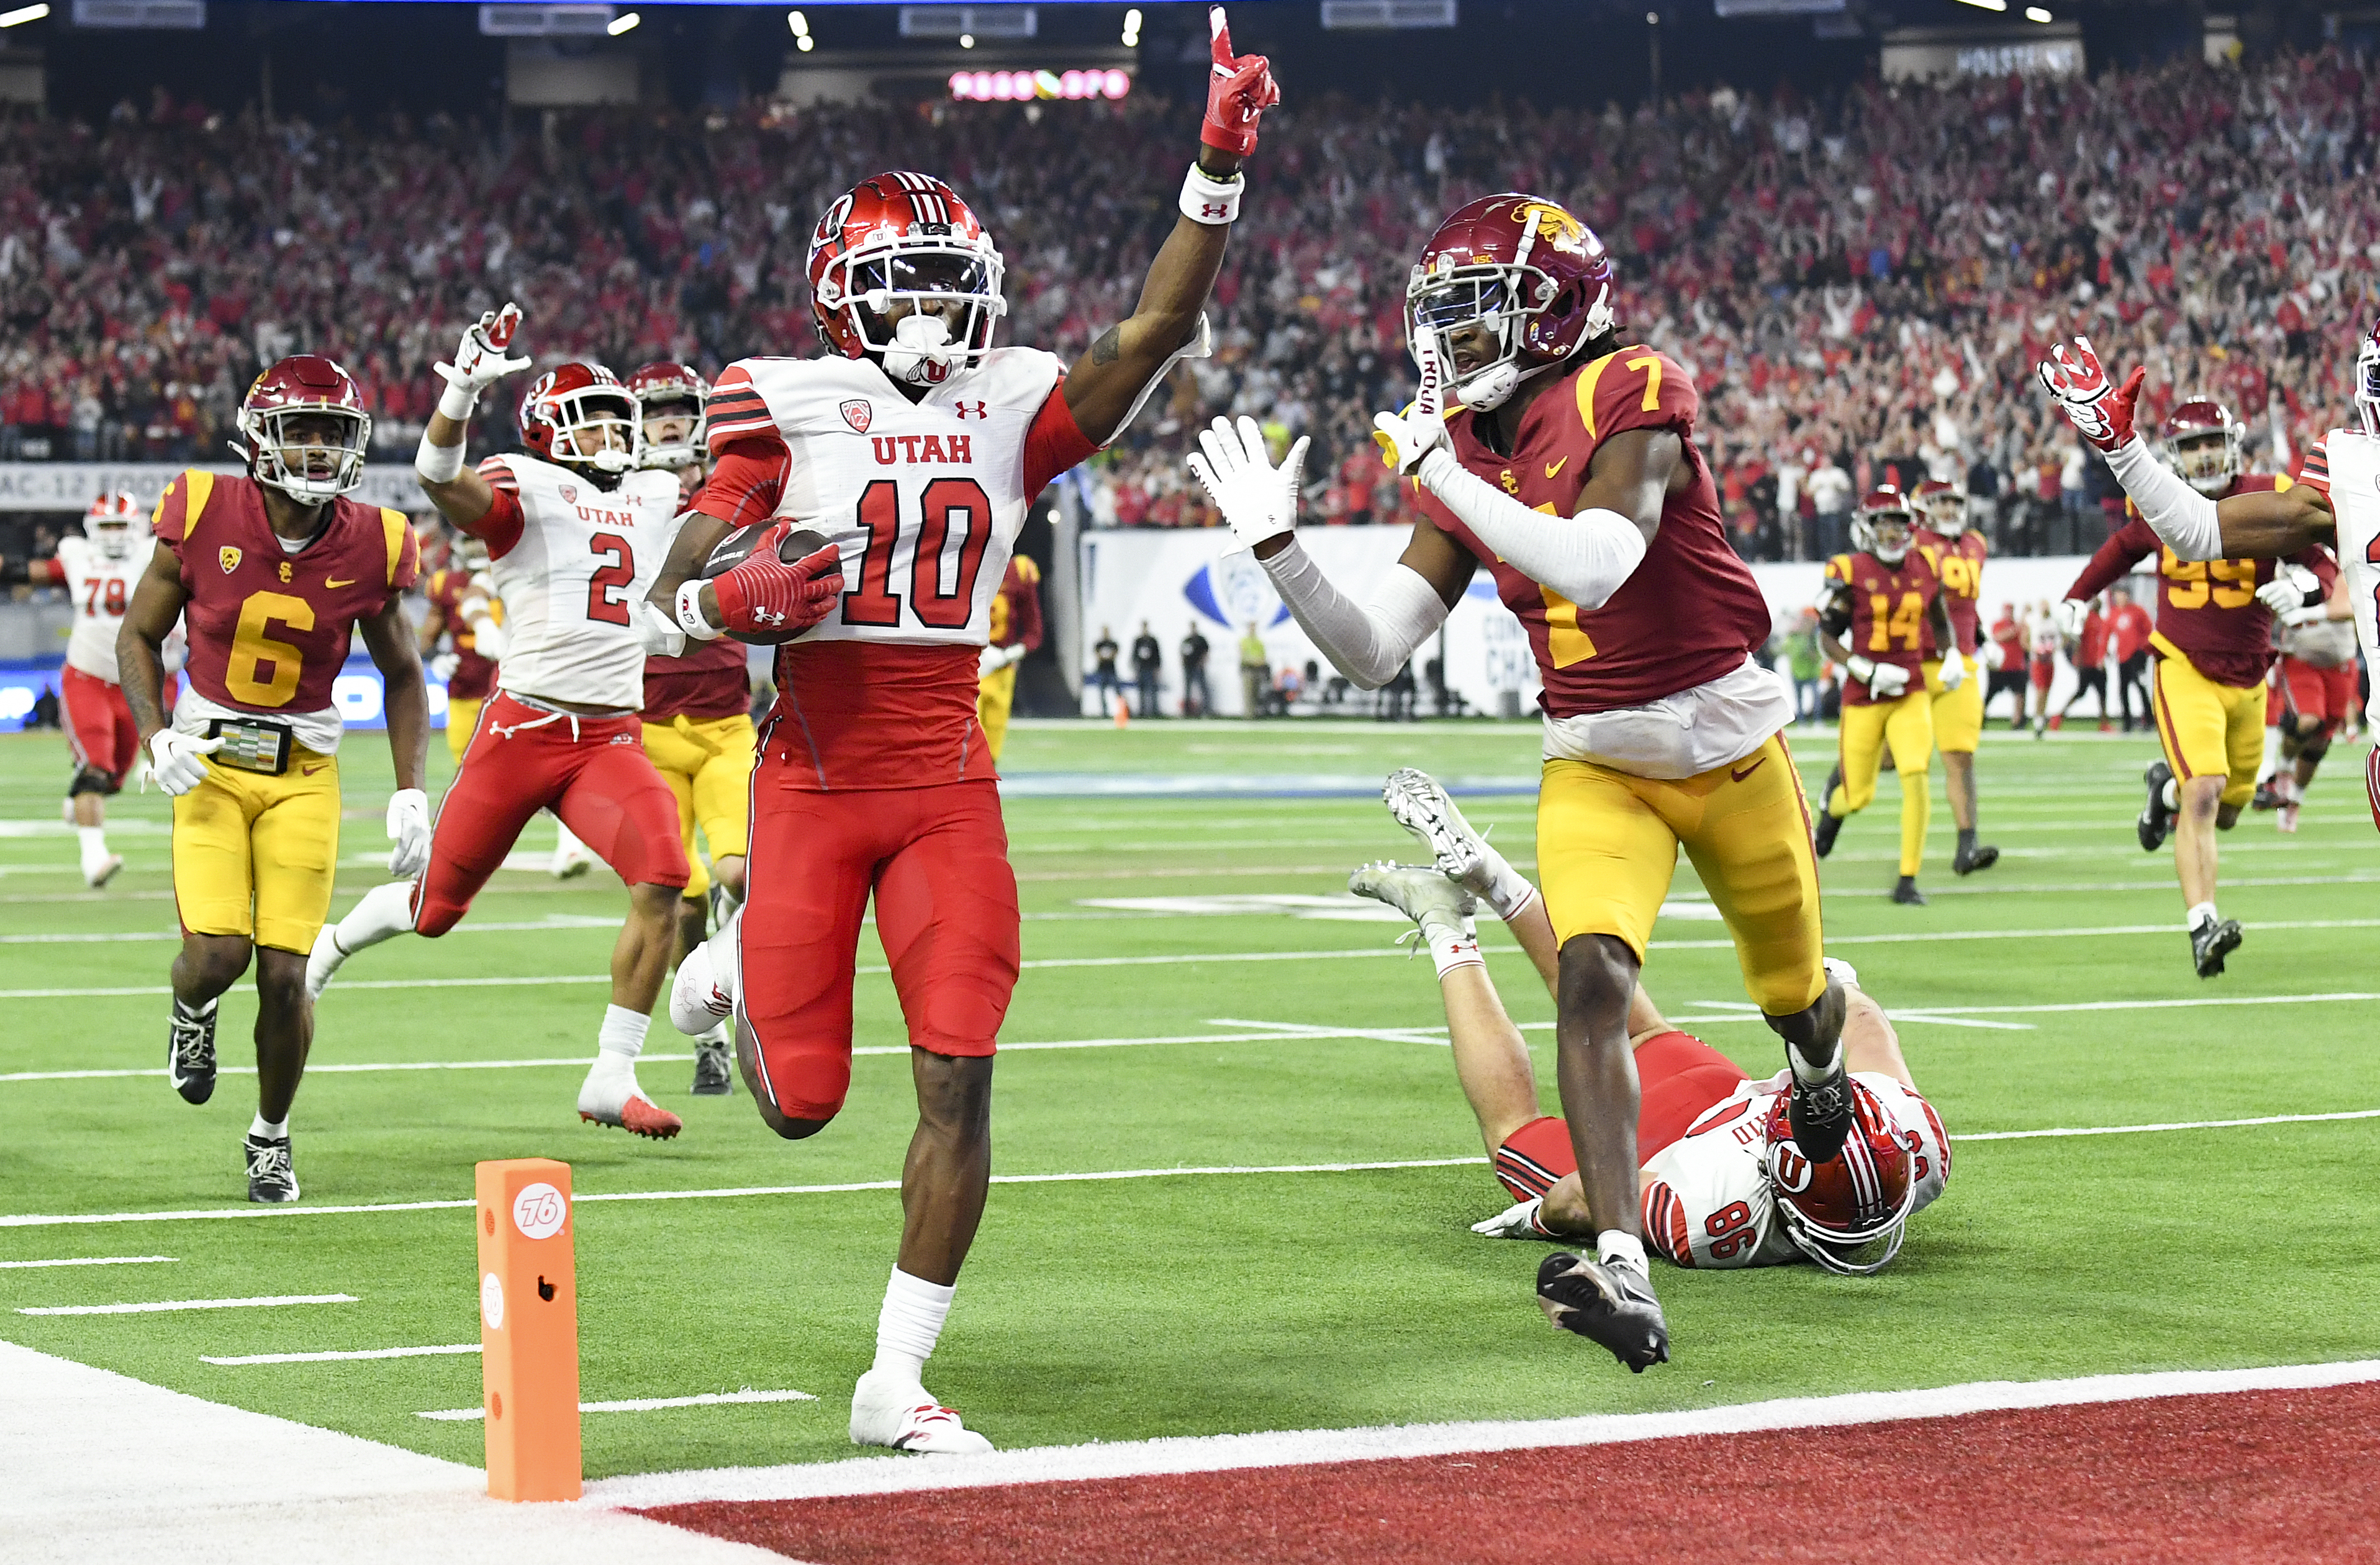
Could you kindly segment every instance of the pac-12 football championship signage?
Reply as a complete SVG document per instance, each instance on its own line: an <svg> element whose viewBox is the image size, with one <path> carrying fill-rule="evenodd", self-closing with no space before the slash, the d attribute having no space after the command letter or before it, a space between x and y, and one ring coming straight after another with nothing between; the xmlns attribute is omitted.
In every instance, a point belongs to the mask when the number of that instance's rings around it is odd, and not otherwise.
<svg viewBox="0 0 2380 1565"><path fill-rule="evenodd" d="M153 506L173 477L194 467L223 474L238 474L244 469L228 462L190 463L0 463L0 511L81 511L103 492L128 490L143 506ZM361 485L350 497L358 503L407 511L428 509L428 503L409 462L366 465Z"/></svg>

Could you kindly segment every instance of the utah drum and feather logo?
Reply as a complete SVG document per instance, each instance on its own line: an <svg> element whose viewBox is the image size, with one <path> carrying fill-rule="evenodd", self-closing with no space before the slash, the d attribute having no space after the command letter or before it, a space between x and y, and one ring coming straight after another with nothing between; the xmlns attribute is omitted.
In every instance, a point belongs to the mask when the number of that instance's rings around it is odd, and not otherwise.
<svg viewBox="0 0 2380 1565"><path fill-rule="evenodd" d="M854 398L841 402L839 409L846 424L856 433L865 434L872 424L872 404L865 399Z"/></svg>

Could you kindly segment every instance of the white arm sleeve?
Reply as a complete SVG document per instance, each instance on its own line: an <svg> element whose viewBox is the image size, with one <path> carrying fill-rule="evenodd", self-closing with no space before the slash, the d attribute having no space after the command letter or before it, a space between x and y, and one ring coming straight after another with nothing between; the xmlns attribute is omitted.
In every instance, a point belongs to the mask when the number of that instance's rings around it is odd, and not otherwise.
<svg viewBox="0 0 2380 1565"><path fill-rule="evenodd" d="M1419 479L1484 542L1516 570L1586 611L1602 608L1645 559L1647 540L1634 521L1599 506L1568 518L1536 511L1463 468L1450 452L1439 446L1424 458L1418 468Z"/></svg>
<svg viewBox="0 0 2380 1565"><path fill-rule="evenodd" d="M2136 435L2108 456L2109 467L2154 533L2183 562L2203 561L2223 557L2217 505L2152 456L2144 441Z"/></svg>
<svg viewBox="0 0 2380 1565"><path fill-rule="evenodd" d="M1311 640L1351 682L1365 690L1378 689L1395 677L1417 647L1447 619L1450 610L1424 576L1401 563L1391 568L1370 606L1358 606L1332 585L1293 536L1287 546L1263 563L1278 591Z"/></svg>

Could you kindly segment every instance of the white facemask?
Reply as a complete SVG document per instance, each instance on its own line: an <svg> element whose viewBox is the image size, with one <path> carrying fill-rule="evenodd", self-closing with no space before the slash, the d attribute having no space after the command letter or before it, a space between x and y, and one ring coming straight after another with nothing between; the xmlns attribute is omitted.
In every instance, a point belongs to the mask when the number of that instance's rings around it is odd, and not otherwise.
<svg viewBox="0 0 2380 1565"><path fill-rule="evenodd" d="M943 382L962 355L953 350L947 324L941 315L917 312L904 317L894 325L894 346L885 350L882 368L889 379L913 385L937 385Z"/></svg>

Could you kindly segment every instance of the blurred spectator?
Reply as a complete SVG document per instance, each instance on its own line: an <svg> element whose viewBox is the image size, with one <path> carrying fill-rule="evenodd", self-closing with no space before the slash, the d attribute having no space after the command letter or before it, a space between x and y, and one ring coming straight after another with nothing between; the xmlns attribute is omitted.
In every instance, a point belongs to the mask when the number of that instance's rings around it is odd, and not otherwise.
<svg viewBox="0 0 2380 1565"><path fill-rule="evenodd" d="M1794 625L1785 635L1784 658L1794 687L1798 722L1808 723L1818 721L1820 671L1825 659L1819 645L1818 613L1815 607L1803 607Z"/></svg>
<svg viewBox="0 0 2380 1565"><path fill-rule="evenodd" d="M2013 604L2005 602L1988 630L1990 674L1985 692L1985 708L2003 692L2010 694L2014 703L2009 724L2012 730L2022 726L2029 679L2025 627L2018 620Z"/></svg>
<svg viewBox="0 0 2380 1565"><path fill-rule="evenodd" d="M1144 718L1159 717L1160 679L1161 667L1161 648L1148 621L1144 621L1131 649L1139 708L1135 715Z"/></svg>
<svg viewBox="0 0 2380 1565"><path fill-rule="evenodd" d="M1100 716L1111 715L1112 702L1122 699L1117 662L1119 648L1109 628L1103 625L1093 649L1095 660L1093 685L1099 695Z"/></svg>
<svg viewBox="0 0 2380 1565"><path fill-rule="evenodd" d="M2127 588L2114 587L2108 592L2110 652L2118 666L2119 691L2124 733L2134 731L2133 698L2138 694L2143 726L2155 727L2145 682L2153 623L2146 610L2133 601Z"/></svg>
<svg viewBox="0 0 2380 1565"><path fill-rule="evenodd" d="M1180 714L1185 718L1210 715L1211 695L1208 682L1207 664L1211 647L1195 620L1189 623L1185 636L1178 649L1183 671L1183 688Z"/></svg>
<svg viewBox="0 0 2380 1565"><path fill-rule="evenodd" d="M2111 640L2110 620L2107 609L2097 600L2093 601L2070 658L2077 673L2077 686L2062 706L2052 726L2062 727L2064 718L2087 692L2095 694L2100 732L2110 729L2107 662Z"/></svg>
<svg viewBox="0 0 2380 1565"><path fill-rule="evenodd" d="M1254 621L1246 624L1238 647L1238 658L1244 695L1244 715L1250 717L1262 716L1271 685L1269 653Z"/></svg>

